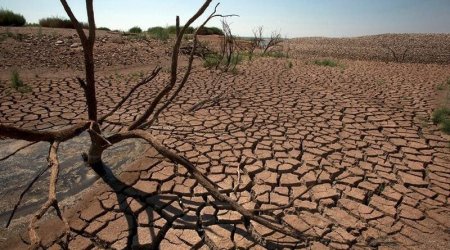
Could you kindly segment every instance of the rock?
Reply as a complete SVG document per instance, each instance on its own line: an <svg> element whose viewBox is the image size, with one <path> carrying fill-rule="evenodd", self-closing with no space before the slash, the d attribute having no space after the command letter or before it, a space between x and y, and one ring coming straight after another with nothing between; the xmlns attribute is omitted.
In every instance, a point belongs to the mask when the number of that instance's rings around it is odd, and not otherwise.
<svg viewBox="0 0 450 250"><path fill-rule="evenodd" d="M72 48L77 48L81 46L81 44L79 43L74 43L69 47Z"/></svg>
<svg viewBox="0 0 450 250"><path fill-rule="evenodd" d="M59 40L55 42L55 45L62 45L65 43L63 42L65 41Z"/></svg>

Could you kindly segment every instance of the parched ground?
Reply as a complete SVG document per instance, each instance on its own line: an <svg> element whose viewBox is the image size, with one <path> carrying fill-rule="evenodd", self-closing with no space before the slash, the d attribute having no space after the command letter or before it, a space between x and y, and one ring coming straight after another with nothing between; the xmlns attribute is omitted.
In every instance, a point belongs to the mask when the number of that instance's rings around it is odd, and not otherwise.
<svg viewBox="0 0 450 250"><path fill-rule="evenodd" d="M352 249L448 249L450 245L450 160L449 137L444 135L430 121L431 112L438 104L443 90L437 87L450 77L449 65L431 64L389 63L340 59L340 67L320 67L303 58L280 59L259 58L239 66L239 74L222 74L197 67L183 92L152 129L152 133L166 145L195 163L200 171L220 186L221 190L247 208L296 230L307 239L302 241L274 232L229 210L226 205L213 199L202 186L189 176L184 168L167 161L150 149L141 159L116 172L109 182L99 181L73 206L65 208L72 232L68 247L74 249L144 247L158 246L162 249L279 249L283 248ZM32 78L27 82L33 89L32 93L22 94L10 91L6 80L1 80L0 122L44 129L71 124L83 118L84 107L82 94L73 76ZM139 79L140 75L105 72L98 77L100 112L105 112ZM110 131L123 129L119 123L129 123L144 110L145 106L163 85L168 73L164 71L155 81L135 95L104 129ZM42 223L41 230L46 246L58 249L64 246L61 236L61 224L55 218ZM24 248L17 233L2 242L4 248ZM222 95L218 102L197 105L217 95Z"/></svg>

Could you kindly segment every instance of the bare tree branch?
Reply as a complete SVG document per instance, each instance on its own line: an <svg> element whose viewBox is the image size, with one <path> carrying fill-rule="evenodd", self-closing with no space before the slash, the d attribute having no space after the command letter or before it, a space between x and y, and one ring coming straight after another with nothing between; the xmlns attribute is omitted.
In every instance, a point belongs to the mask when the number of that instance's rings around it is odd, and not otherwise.
<svg viewBox="0 0 450 250"><path fill-rule="evenodd" d="M82 89L84 90L85 94L86 94L87 87L85 81L79 77L77 77L77 79Z"/></svg>
<svg viewBox="0 0 450 250"><path fill-rule="evenodd" d="M153 113L155 109L165 95L166 96L172 90L177 80L178 61L180 48L182 39L188 27L203 14L213 0L206 0L202 7L198 10L196 14L190 18L181 30L174 45L172 54L171 75L169 84L167 84L165 88L162 89L141 117L138 118L127 130L132 130L137 128L145 122Z"/></svg>
<svg viewBox="0 0 450 250"><path fill-rule="evenodd" d="M87 12L89 27L89 36L88 41L89 39L90 46L93 46L95 41L96 35L95 29L96 29L94 12L93 5L93 0L86 0L86 4Z"/></svg>
<svg viewBox="0 0 450 250"><path fill-rule="evenodd" d="M78 34L82 43L82 44L86 44L88 41L88 39L86 35L83 30L83 28L81 24L77 19L73 13L69 5L68 5L66 0L60 0L65 10L68 15ZM86 0L91 2L93 1L91 0Z"/></svg>
<svg viewBox="0 0 450 250"><path fill-rule="evenodd" d="M95 85L95 69L93 53L93 49L95 41L95 19L93 7L93 0L86 0L86 6L88 18L89 26L89 37L87 37L83 30L82 26L73 13L66 0L60 0L62 4L72 23L76 29L79 36L82 44L85 62L85 70L86 84L83 84L87 87L84 88L86 97L86 102L88 109L88 114L89 120L97 121L97 103Z"/></svg>
<svg viewBox="0 0 450 250"><path fill-rule="evenodd" d="M65 129L49 131L38 131L26 129L19 128L0 124L0 136L8 137L8 138L25 140L30 141L49 141L47 142L56 141L65 141L70 139L80 134L88 128L90 123L86 122L87 123L79 123Z"/></svg>
<svg viewBox="0 0 450 250"><path fill-rule="evenodd" d="M165 103L165 104L158 109L155 113L153 117L150 121L145 123L138 127L142 128L146 126L151 126L158 118L160 113L168 107L178 95L179 93L183 88L189 78L192 68L194 57L198 42L198 33L211 19L215 17L215 14L220 3L218 3L215 7L214 11L210 15L195 31L194 33L193 46L190 54L187 68L183 78L177 89Z"/></svg>
<svg viewBox="0 0 450 250"><path fill-rule="evenodd" d="M253 36L250 48L249 50L249 54L250 60L252 60L254 53L257 48L261 48L261 46L263 39L263 26L258 26L260 27L255 28L252 30L253 34Z"/></svg>
<svg viewBox="0 0 450 250"><path fill-rule="evenodd" d="M269 40L265 46L263 53L263 55L267 53L271 48L281 43L283 40L280 33L276 31L273 31Z"/></svg>
<svg viewBox="0 0 450 250"><path fill-rule="evenodd" d="M382 47L388 49L391 53L394 60L396 62L400 63L405 62L405 60L407 53L409 50L410 49L406 47L402 53L400 58L400 53L397 54L396 50L394 48L396 47L390 47L390 46L386 44L382 44ZM399 48L398 50L400 50Z"/></svg>
<svg viewBox="0 0 450 250"><path fill-rule="evenodd" d="M140 138L145 140L162 155L173 162L184 166L190 174L194 178L205 188L214 199L225 203L245 217L246 221L251 220L277 232L300 239L310 239L291 227L285 226L274 220L269 219L256 215L257 211L250 211L229 197L222 193L218 186L201 173L188 159L178 155L157 142L150 133L139 129L147 125L151 125L166 108L173 102L188 80L191 73L197 41L198 28L194 36L194 45L190 54L188 67L177 88L172 92L178 82L178 63L182 39L187 30L208 8L212 0L206 0L196 13L190 18L181 29L179 20L177 16L177 35L171 58L171 72L169 82L161 89L142 115L128 127L128 131L121 133L114 134L106 138L102 134L98 121L97 104L95 85L95 72L93 52L93 48L95 41L95 19L93 7L93 0L86 0L86 8L89 24L89 36L87 37L80 24L65 0L60 0L65 10L69 16L80 37L83 47L85 63L85 80L79 79L80 86L85 90L89 121L77 124L69 128L55 131L36 131L11 127L13 126L0 125L0 136L33 141L48 141L52 143L49 152L48 160L51 171L48 198L44 205L34 215L29 224L28 231L31 241L31 248L35 249L41 247L41 240L36 229L36 224L48 211L52 206L64 223L68 233L68 225L61 212L56 196L56 187L59 171L59 163L57 155L59 142L67 140L87 130L90 134L91 144L88 157L88 163L95 169L97 163L101 163L102 152L108 147L125 139ZM107 114L100 118L100 121L104 121L121 107L139 87L156 77L160 69L156 69L149 78L144 79L131 89L129 93L111 110ZM27 187L21 196L18 203L33 184L45 171L41 171ZM227 17L222 15L216 15L217 4L214 11L200 27L203 27L212 17ZM230 44L234 44L233 37L229 29L229 38L225 41ZM232 47L228 52L229 62L233 52ZM163 98L167 98L166 102L162 105ZM152 114L154 119L148 121ZM275 42L279 35L275 37Z"/></svg>
<svg viewBox="0 0 450 250"><path fill-rule="evenodd" d="M402 54L402 62L405 62L405 58L407 53L409 49L407 47Z"/></svg>
<svg viewBox="0 0 450 250"><path fill-rule="evenodd" d="M391 47L387 46L386 47L389 51L390 49L390 53L391 52L393 57L395 61L395 62L399 62L399 60L396 54L396 53Z"/></svg>

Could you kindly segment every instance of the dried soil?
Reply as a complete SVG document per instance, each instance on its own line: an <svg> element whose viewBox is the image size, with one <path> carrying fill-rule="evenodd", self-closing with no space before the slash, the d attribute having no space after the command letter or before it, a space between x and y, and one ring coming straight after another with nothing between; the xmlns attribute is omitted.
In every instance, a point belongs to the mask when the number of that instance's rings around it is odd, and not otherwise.
<svg viewBox="0 0 450 250"><path fill-rule="evenodd" d="M366 56L363 52L351 60L346 56L338 57L341 67L323 67L311 63L317 55L304 55L301 42L290 41L292 57L288 59L258 58L238 66L239 74L225 74L216 82L219 72L196 67L185 89L151 131L162 143L195 163L202 172L221 187L222 191L249 209L266 209L292 204L287 208L261 213L312 238L310 242L302 242L272 231L254 222L249 222L214 199L180 166L167 161L151 150L116 174L118 180L131 187L119 189L99 181L73 205L65 208L73 233L68 247L74 249L142 247L159 246L163 249L172 247L178 249L239 248L248 249L305 248L322 249L377 248L448 249L450 245L450 181L450 162L449 137L442 134L430 120L431 113L440 101L437 86L448 79L450 72L448 65L424 62L416 63L382 62ZM29 128L46 129L65 126L84 118L85 106L75 78L69 75L60 76L28 77L32 92L24 94L11 91L5 76L0 83L0 122ZM100 58L98 82L100 112L107 112L141 75L126 72L135 66L150 71L151 66L145 67L145 61L128 66L120 60L111 62L126 71L110 72ZM144 110L146 104L164 85L168 72L163 72L154 82L136 94L104 127L107 132L124 129L117 122L130 123ZM59 248L60 233L58 220L48 220L42 224L40 231L52 229L44 241L47 247ZM4 248L21 247L18 232L10 232L2 243ZM224 97L217 103L204 105L194 112L189 111L191 107L222 92ZM163 50L164 45L146 60L152 61ZM108 61L112 52L105 51L106 55L97 56ZM345 40L360 45L360 38ZM25 60L23 68L31 67ZM307 187L311 188L307 193L301 194ZM132 49L136 41L129 41ZM1 48L10 46L2 43Z"/></svg>

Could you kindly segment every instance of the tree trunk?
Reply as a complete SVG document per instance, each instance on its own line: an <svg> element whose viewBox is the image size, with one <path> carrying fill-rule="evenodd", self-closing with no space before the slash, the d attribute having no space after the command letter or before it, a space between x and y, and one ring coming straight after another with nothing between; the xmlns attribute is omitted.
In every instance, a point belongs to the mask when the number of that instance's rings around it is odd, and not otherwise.
<svg viewBox="0 0 450 250"><path fill-rule="evenodd" d="M99 135L101 134L99 125L96 123L91 127L93 128L89 131L91 144L89 151L87 155L87 164L95 170L103 167L102 156L103 151L107 148L106 141Z"/></svg>

